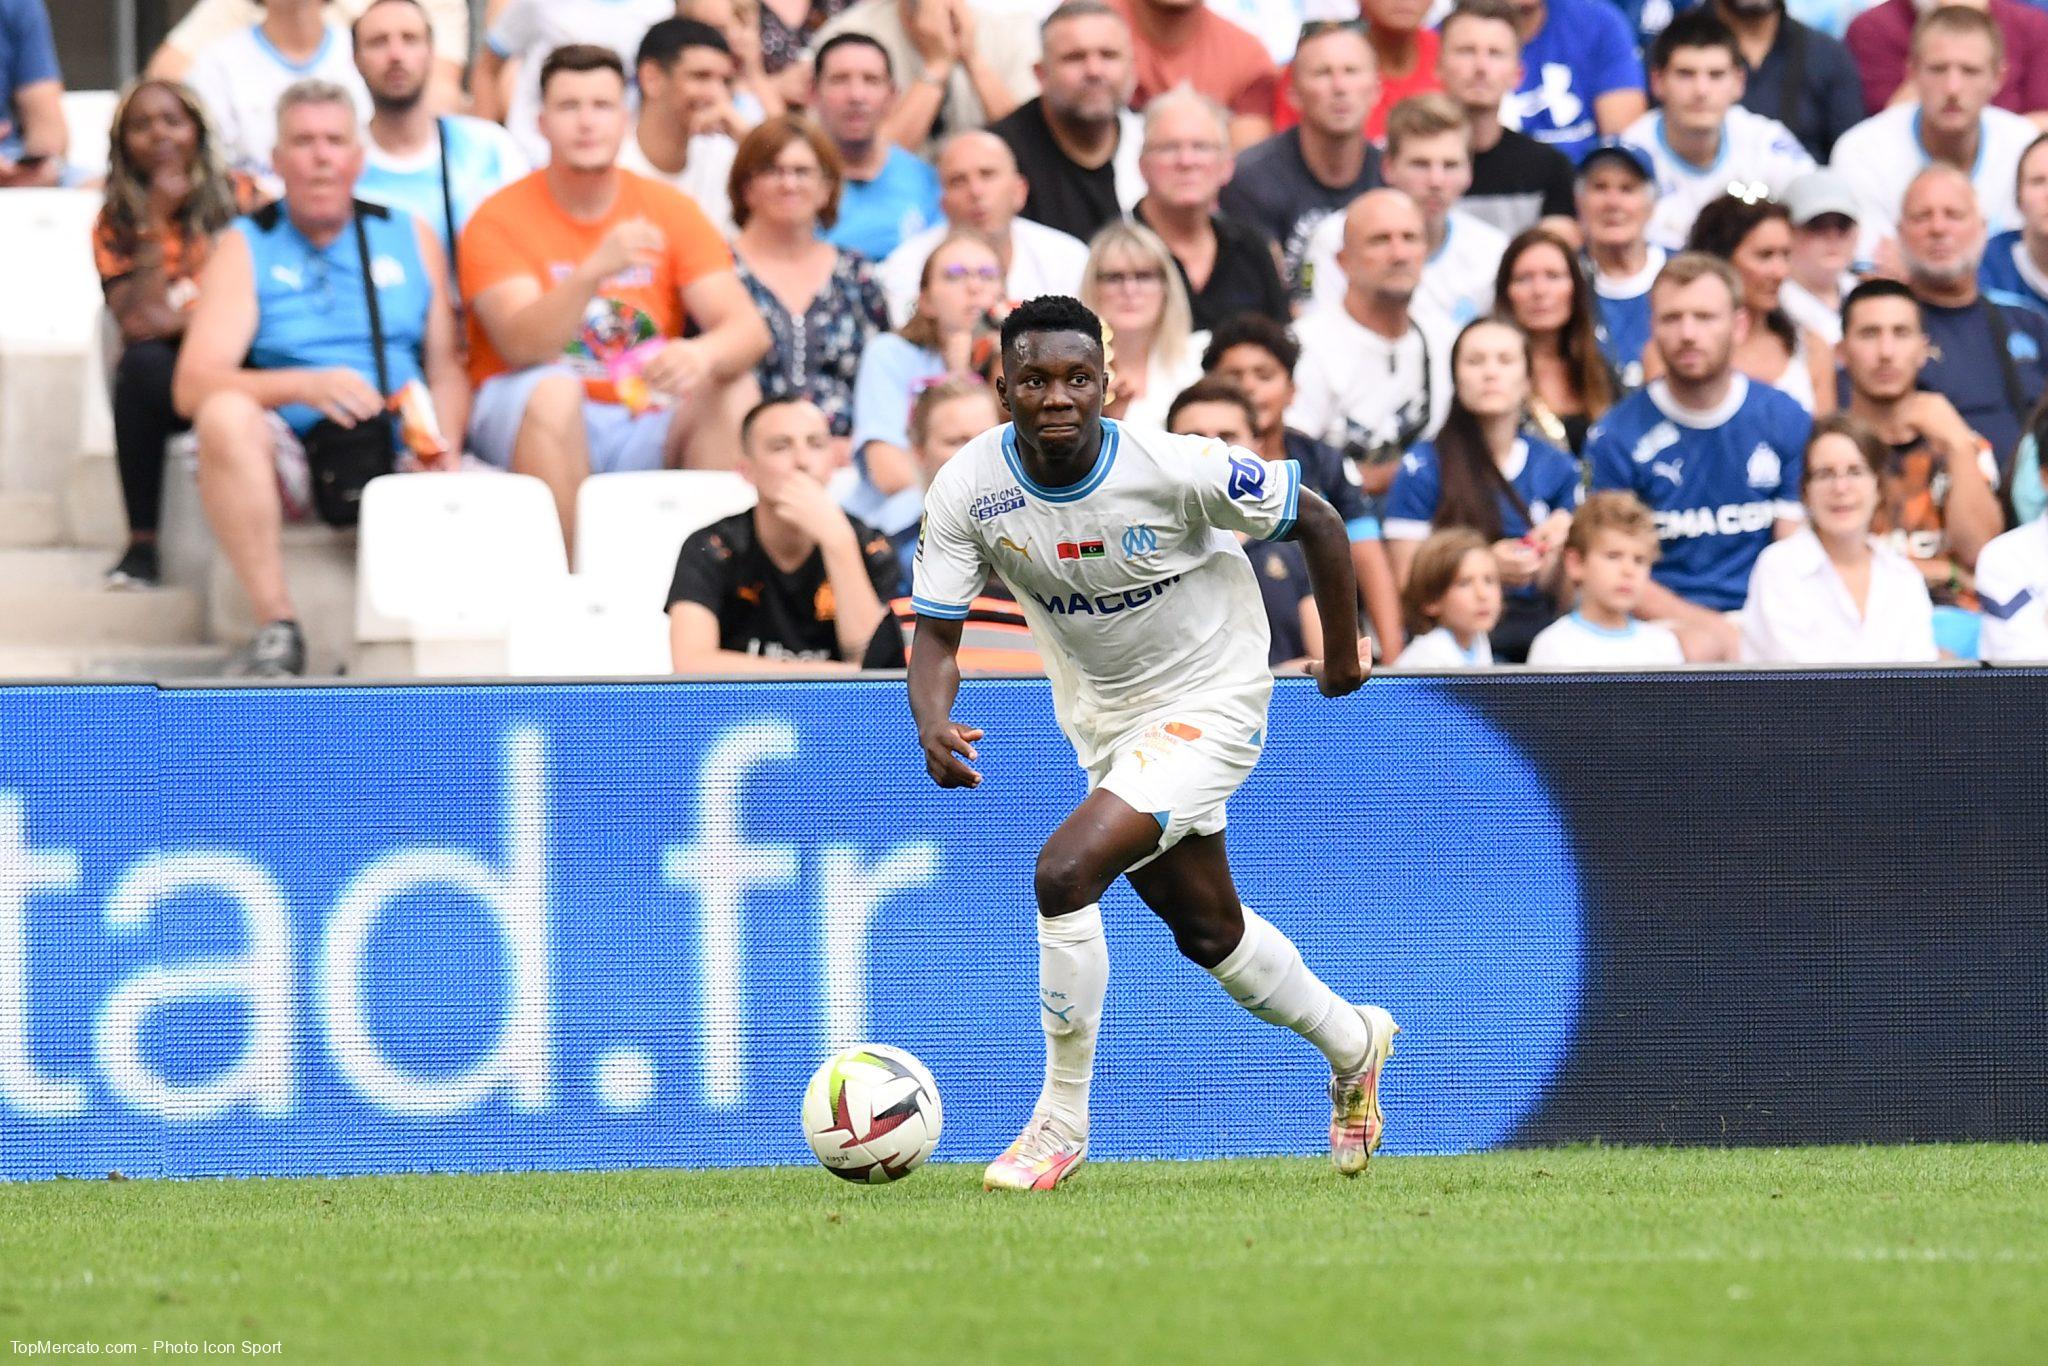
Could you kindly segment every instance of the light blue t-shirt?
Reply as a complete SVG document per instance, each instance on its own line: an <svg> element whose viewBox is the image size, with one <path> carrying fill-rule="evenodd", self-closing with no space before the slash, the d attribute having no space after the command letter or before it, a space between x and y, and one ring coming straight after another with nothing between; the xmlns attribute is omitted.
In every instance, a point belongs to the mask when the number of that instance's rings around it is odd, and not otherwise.
<svg viewBox="0 0 2048 1366"><path fill-rule="evenodd" d="M448 180L455 229L458 234L478 205L496 191L531 171L512 136L499 124L467 116L451 115L438 120L446 136ZM431 140L421 155L401 159L383 151L366 137L365 167L356 187L359 198L407 212L431 227L448 251L447 210L443 193L440 139Z"/></svg>
<svg viewBox="0 0 2048 1366"><path fill-rule="evenodd" d="M871 181L844 180L836 224L824 236L834 245L857 252L877 263L886 257L905 239L940 221L940 183L933 167L901 148L892 146L880 173Z"/></svg>
<svg viewBox="0 0 2048 1366"><path fill-rule="evenodd" d="M1599 137L1594 106L1598 97L1619 90L1645 90L1645 74L1628 20L1609 0L1548 0L1545 25L1522 50L1523 81L1503 102L1504 120L1530 137L1557 148L1576 162Z"/></svg>
<svg viewBox="0 0 2048 1366"><path fill-rule="evenodd" d="M379 388L357 240L353 227L346 228L324 247L316 247L297 230L280 204L236 220L230 227L248 243L252 258L259 321L246 364L260 370L347 368L356 372L373 388ZM422 355L432 288L419 251L416 221L408 214L367 206L362 214L384 336L388 394L423 376ZM304 433L322 417L316 409L293 404L278 411L294 431Z"/></svg>

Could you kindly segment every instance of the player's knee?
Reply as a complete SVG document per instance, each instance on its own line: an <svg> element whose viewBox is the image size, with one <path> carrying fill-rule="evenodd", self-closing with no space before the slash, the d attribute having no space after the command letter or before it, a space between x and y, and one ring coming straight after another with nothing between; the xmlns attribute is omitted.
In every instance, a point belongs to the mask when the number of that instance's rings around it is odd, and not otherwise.
<svg viewBox="0 0 2048 1366"><path fill-rule="evenodd" d="M1183 921L1172 926L1176 946L1185 957L1203 968L1212 968L1223 961L1235 949L1243 934L1242 922L1230 922L1218 916Z"/></svg>
<svg viewBox="0 0 2048 1366"><path fill-rule="evenodd" d="M1096 901L1101 894L1102 884L1099 874L1079 854L1049 846L1039 854L1034 876L1034 889L1040 915L1054 917L1077 910Z"/></svg>

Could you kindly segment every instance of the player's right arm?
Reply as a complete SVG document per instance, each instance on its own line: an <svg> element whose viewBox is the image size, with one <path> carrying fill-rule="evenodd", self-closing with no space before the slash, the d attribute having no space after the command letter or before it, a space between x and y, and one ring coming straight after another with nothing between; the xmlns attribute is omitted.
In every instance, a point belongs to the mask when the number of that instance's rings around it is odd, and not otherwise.
<svg viewBox="0 0 2048 1366"><path fill-rule="evenodd" d="M1322 628L1322 659L1309 661L1308 671L1326 697L1340 697L1357 690L1366 678L1365 652L1357 630L1356 585L1351 565L1349 536L1343 521L1330 504L1312 490L1302 489L1291 537L1302 548Z"/></svg>
<svg viewBox="0 0 2048 1366"><path fill-rule="evenodd" d="M973 743L984 736L981 729L952 721L950 713L961 682L957 656L965 621L920 615L917 622L908 674L910 702L930 776L941 788L976 787L982 775L966 762L978 757Z"/></svg>
<svg viewBox="0 0 2048 1366"><path fill-rule="evenodd" d="M942 788L977 787L982 775L970 765L983 730L953 721L950 714L961 682L957 655L971 603L988 580L989 565L970 532L963 472L972 462L971 447L951 460L927 490L923 520L913 562L913 606L918 615L907 679L912 711L931 778Z"/></svg>

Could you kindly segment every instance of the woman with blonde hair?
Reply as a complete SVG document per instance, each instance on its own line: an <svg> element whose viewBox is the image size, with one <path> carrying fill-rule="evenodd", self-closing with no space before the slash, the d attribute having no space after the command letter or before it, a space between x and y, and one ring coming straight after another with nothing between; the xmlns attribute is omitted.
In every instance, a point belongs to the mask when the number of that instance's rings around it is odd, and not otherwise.
<svg viewBox="0 0 2048 1366"><path fill-rule="evenodd" d="M1143 425L1162 426L1174 397L1201 377L1201 359L1209 334L1193 330L1191 306L1170 252L1156 233L1140 225L1118 220L1103 227L1093 238L1079 299L1101 317L1109 333L1107 349L1111 380L1103 415Z"/></svg>

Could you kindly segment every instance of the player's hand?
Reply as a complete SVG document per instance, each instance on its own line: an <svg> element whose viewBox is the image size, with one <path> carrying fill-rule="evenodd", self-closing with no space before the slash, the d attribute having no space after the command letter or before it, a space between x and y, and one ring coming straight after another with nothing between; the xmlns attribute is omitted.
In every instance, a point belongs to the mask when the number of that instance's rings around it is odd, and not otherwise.
<svg viewBox="0 0 2048 1366"><path fill-rule="evenodd" d="M692 341L680 340L671 342L649 358L641 373L642 379L652 388L677 399L687 399L701 390L712 378L711 363L700 344Z"/></svg>
<svg viewBox="0 0 2048 1366"><path fill-rule="evenodd" d="M984 736L982 729L948 721L919 736L926 757L928 773L940 788L978 787L982 775L963 761L978 758L974 743Z"/></svg>
<svg viewBox="0 0 2048 1366"><path fill-rule="evenodd" d="M1348 659L1342 656L1326 660L1311 659L1307 661L1306 671L1310 677L1316 680L1323 696L1332 698L1348 695L1361 687L1369 675L1371 664L1371 645L1369 639L1359 638L1354 657Z"/></svg>
<svg viewBox="0 0 2048 1366"><path fill-rule="evenodd" d="M385 402L373 387L354 371L343 368L308 371L300 398L301 402L316 409L340 426L348 429L385 411Z"/></svg>
<svg viewBox="0 0 2048 1366"><path fill-rule="evenodd" d="M637 265L652 265L658 261L665 246L665 237L657 226L643 216L623 220L612 227L585 263L602 281Z"/></svg>

